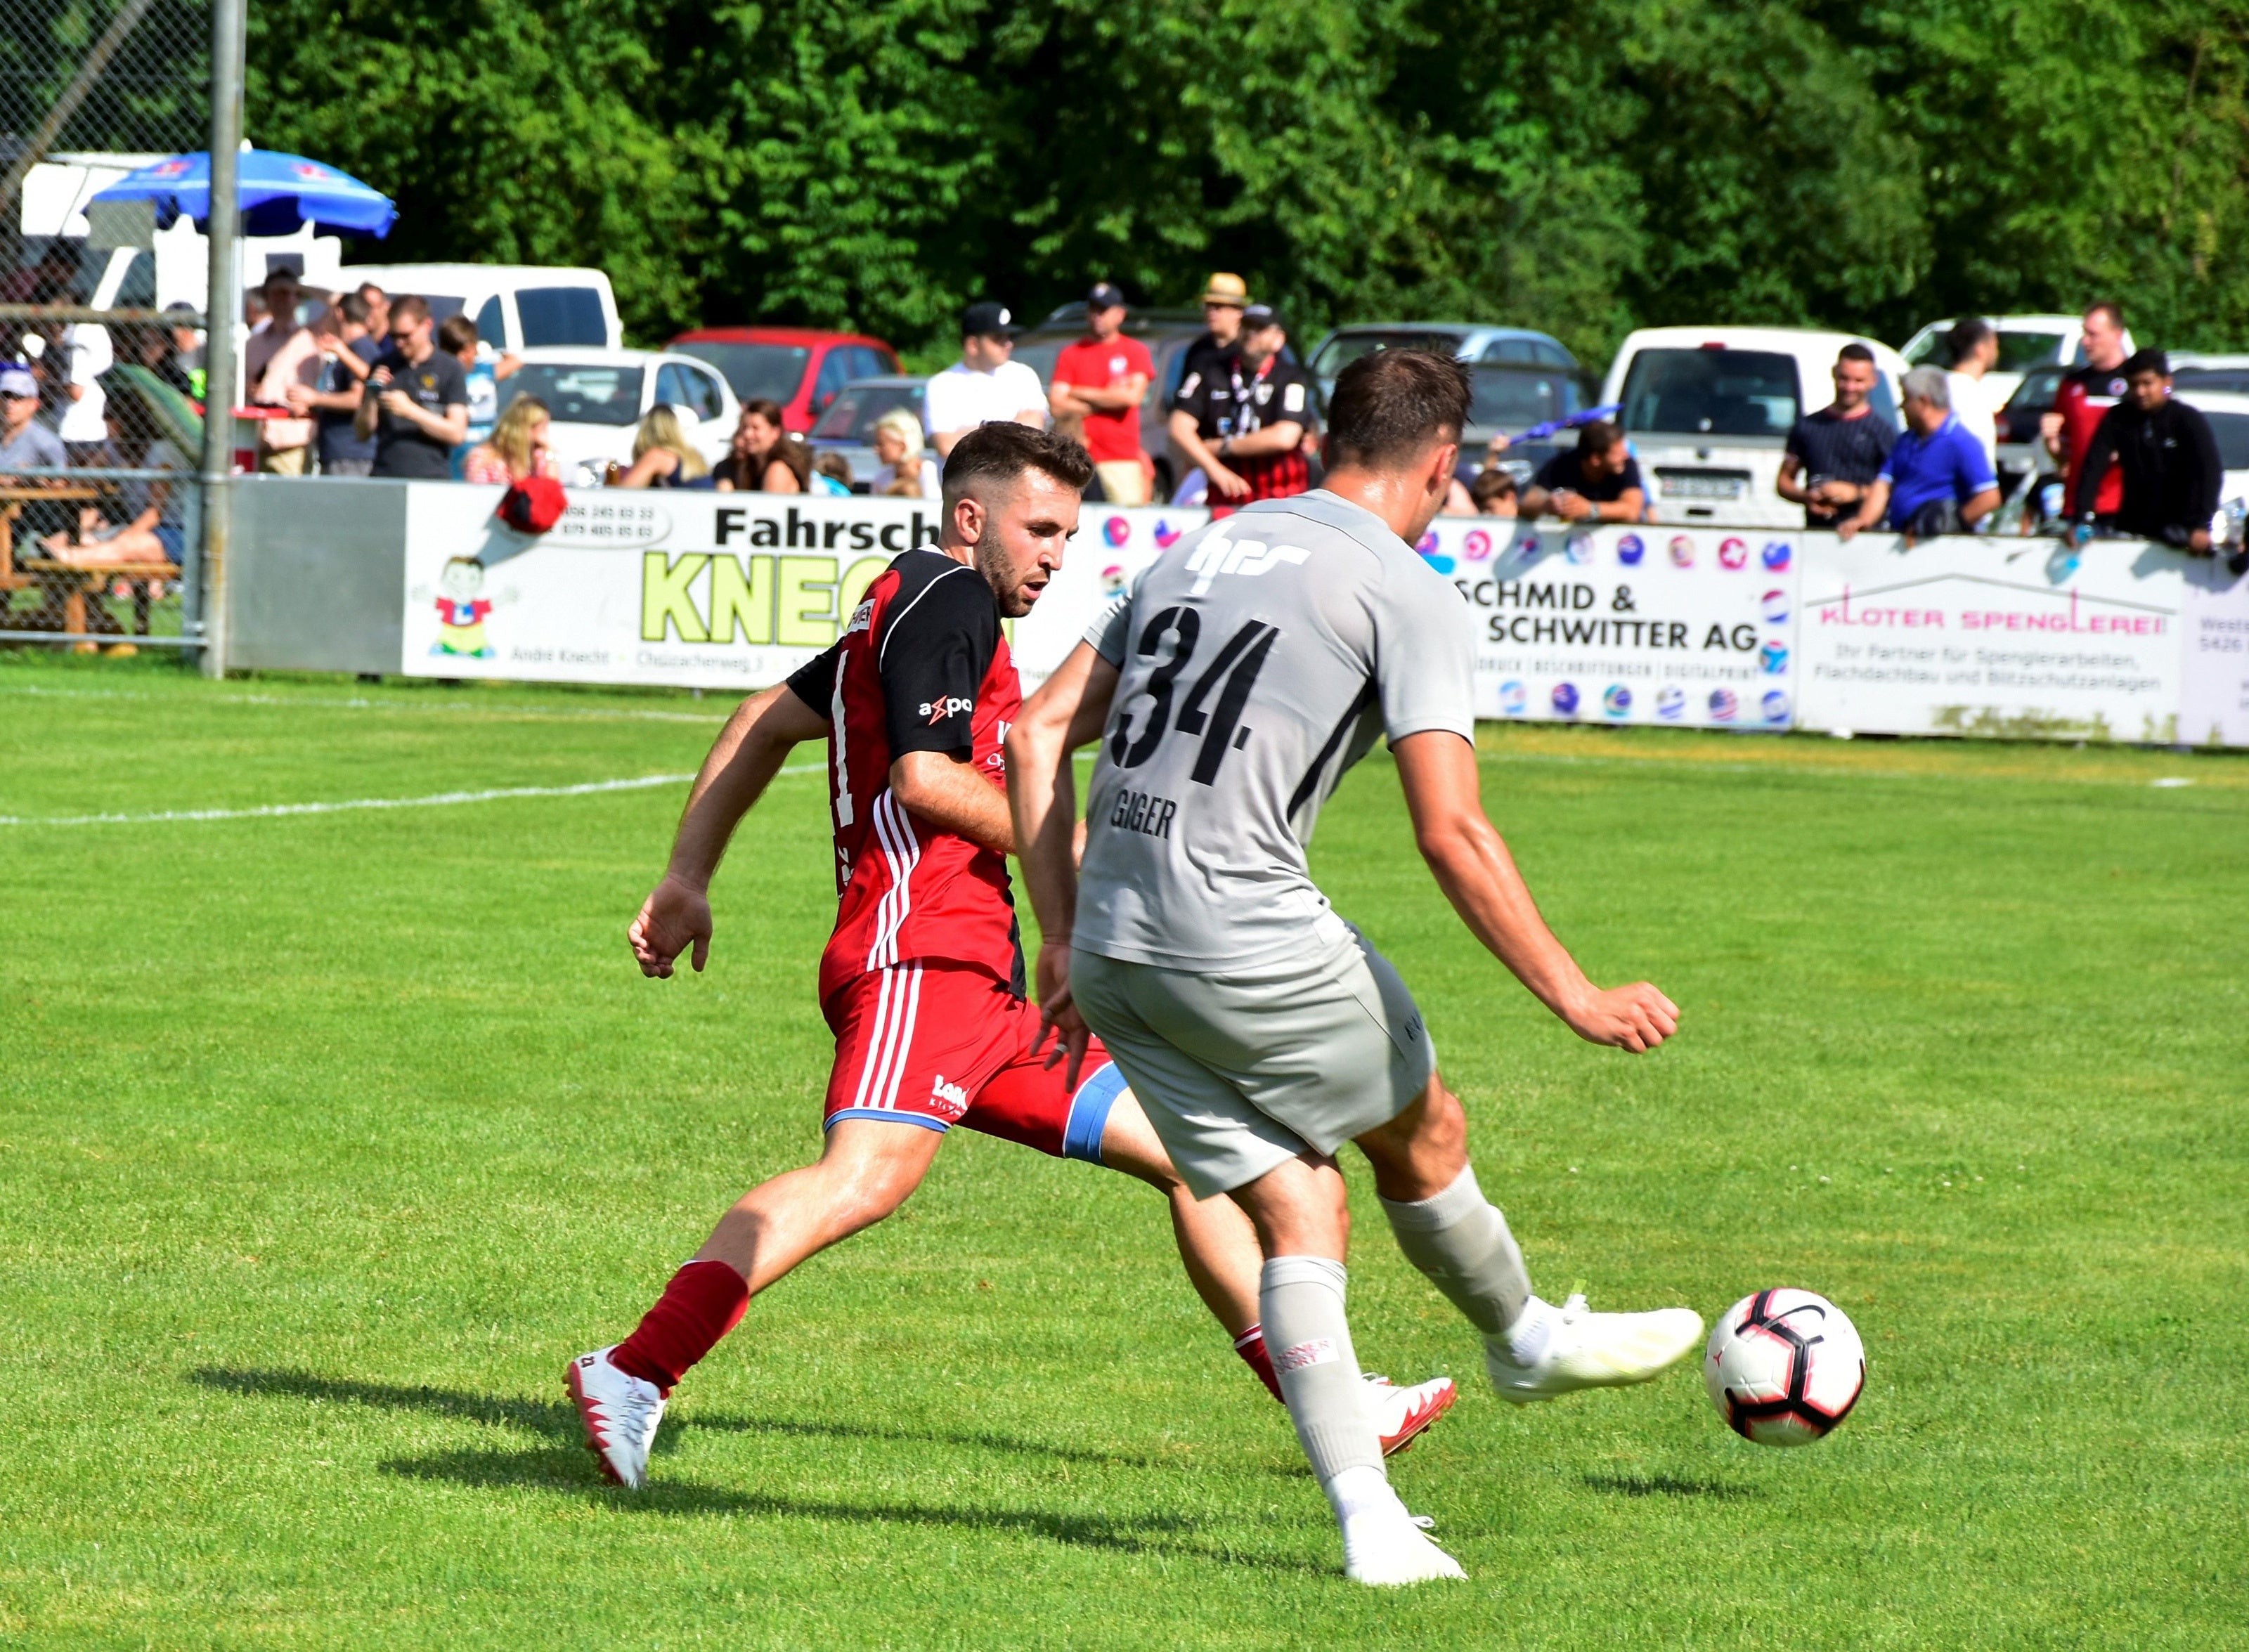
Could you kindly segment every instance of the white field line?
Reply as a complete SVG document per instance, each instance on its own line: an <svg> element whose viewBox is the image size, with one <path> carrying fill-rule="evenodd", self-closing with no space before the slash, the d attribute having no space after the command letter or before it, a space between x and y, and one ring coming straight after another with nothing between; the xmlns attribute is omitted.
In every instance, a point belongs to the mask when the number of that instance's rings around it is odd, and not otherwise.
<svg viewBox="0 0 2249 1652"><path fill-rule="evenodd" d="M2167 777L2142 782L2129 778L1964 773L1937 770L1911 770L1840 767L1772 761L1749 761L1477 750L1479 763L1640 769L1669 772L1715 772L1748 776L1768 775L1828 779L1909 782L1977 781L2101 787L2144 785L2156 789L2177 789L2197 784L2191 778Z"/></svg>
<svg viewBox="0 0 2249 1652"><path fill-rule="evenodd" d="M56 689L38 685L0 685L0 694L47 698L160 702L185 706L223 704L285 709L302 707L419 715L465 716L497 720L582 720L653 721L709 725L732 714L735 700L724 700L705 713L593 707L579 708L547 705L379 699L360 696L285 696L238 693L194 695L159 695L131 690Z"/></svg>
<svg viewBox="0 0 2249 1652"><path fill-rule="evenodd" d="M686 784L696 778L691 772L621 778L558 786L526 786L448 792L410 798L362 799L265 805L232 809L169 810L138 813L109 812L57 817L0 816L0 826L69 826L220 821L325 814L350 812L450 806L530 798L565 798L650 789ZM826 771L824 764L787 766L778 771L784 776Z"/></svg>

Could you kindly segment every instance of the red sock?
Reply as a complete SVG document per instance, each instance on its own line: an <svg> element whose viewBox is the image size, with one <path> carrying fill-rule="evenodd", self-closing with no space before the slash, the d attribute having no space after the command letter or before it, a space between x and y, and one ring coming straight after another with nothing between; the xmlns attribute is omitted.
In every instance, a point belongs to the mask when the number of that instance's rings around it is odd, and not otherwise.
<svg viewBox="0 0 2249 1652"><path fill-rule="evenodd" d="M620 1369L653 1383L666 1395L683 1376L742 1320L750 1299L745 1278L724 1261L706 1260L686 1263L672 1277L657 1303L647 1313L633 1333L610 1354L611 1362Z"/></svg>
<svg viewBox="0 0 2249 1652"><path fill-rule="evenodd" d="M1263 1336L1261 1324L1253 1326L1234 1342L1235 1350L1263 1383L1276 1401L1285 1402Z"/></svg>

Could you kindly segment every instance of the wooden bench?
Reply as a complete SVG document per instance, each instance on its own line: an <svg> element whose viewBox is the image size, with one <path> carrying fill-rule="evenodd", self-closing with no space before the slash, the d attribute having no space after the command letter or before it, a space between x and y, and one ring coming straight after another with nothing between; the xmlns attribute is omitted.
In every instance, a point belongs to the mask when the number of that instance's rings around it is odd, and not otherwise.
<svg viewBox="0 0 2249 1652"><path fill-rule="evenodd" d="M90 610L87 597L97 596L106 583L121 577L135 582L135 634L147 635L148 628L149 579L177 580L181 571L173 564L125 563L78 566L40 557L16 558L14 528L24 504L43 501L83 504L103 497L100 489L78 484L51 486L24 483L0 483L0 630L56 630L66 634L127 634L121 627L89 632L89 618L98 625L107 617L96 602ZM36 587L44 593L39 608L20 617L5 608L14 592ZM79 647L90 650L94 645L90 641Z"/></svg>

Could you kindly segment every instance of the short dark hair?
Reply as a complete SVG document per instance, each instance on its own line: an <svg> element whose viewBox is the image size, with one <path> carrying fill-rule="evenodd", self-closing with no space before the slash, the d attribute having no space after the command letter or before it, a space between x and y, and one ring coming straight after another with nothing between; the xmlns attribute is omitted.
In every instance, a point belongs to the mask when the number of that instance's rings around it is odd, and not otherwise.
<svg viewBox="0 0 2249 1652"><path fill-rule="evenodd" d="M437 346L448 354L457 354L464 349L473 347L478 342L478 332L473 321L464 315L457 313L441 322L437 333Z"/></svg>
<svg viewBox="0 0 2249 1652"><path fill-rule="evenodd" d="M1468 489L1471 500L1479 506L1491 500L1514 494L1517 491L1517 484L1513 474L1503 469L1495 468L1480 472Z"/></svg>
<svg viewBox="0 0 2249 1652"><path fill-rule="evenodd" d="M377 300L389 297L384 289L378 284L371 280L361 281L355 290L357 294L362 297L373 293Z"/></svg>
<svg viewBox="0 0 2249 1652"><path fill-rule="evenodd" d="M1341 371L1327 410L1330 466L1350 464L1372 467L1410 462L1434 442L1456 441L1466 422L1473 394L1468 367L1455 358L1420 348L1381 350L1358 358Z"/></svg>
<svg viewBox="0 0 2249 1652"><path fill-rule="evenodd" d="M1951 363L1956 367L1966 360L1981 346L1984 340L1994 336L1994 329L1981 318L1967 318L1956 322L1947 336Z"/></svg>
<svg viewBox="0 0 2249 1652"><path fill-rule="evenodd" d="M1605 420L1594 420L1580 428L1575 450L1581 456L1594 456L1604 455L1623 440L1618 426Z"/></svg>
<svg viewBox="0 0 2249 1652"><path fill-rule="evenodd" d="M1839 363L1843 360L1862 361L1873 366L1876 360L1873 349L1864 342L1854 341L1846 344L1839 351L1837 359Z"/></svg>
<svg viewBox="0 0 2249 1652"><path fill-rule="evenodd" d="M2159 348L2147 347L2136 351L2123 363L2122 371L2127 379L2146 372L2163 377L2170 377L2170 370L2166 352Z"/></svg>
<svg viewBox="0 0 2249 1652"><path fill-rule="evenodd" d="M2125 323L2120 305L2115 301L2105 298L2094 301L2087 305L2084 314L2088 317L2095 313L2106 313L2113 325L2120 330L2123 329Z"/></svg>
<svg viewBox="0 0 2249 1652"><path fill-rule="evenodd" d="M966 432L953 447L942 471L943 501L948 521L954 506L980 478L1010 483L1028 470L1038 470L1072 490L1082 492L1094 475L1093 463L1082 443L1065 436L1010 421L987 422Z"/></svg>
<svg viewBox="0 0 2249 1652"><path fill-rule="evenodd" d="M401 322L411 323L428 318L430 313L427 301L419 294L406 294L397 298L390 306L390 319L395 324Z"/></svg>
<svg viewBox="0 0 2249 1652"><path fill-rule="evenodd" d="M335 307L340 313L342 319L354 325L366 326L372 312L372 307L359 292L350 292L343 295L334 301Z"/></svg>

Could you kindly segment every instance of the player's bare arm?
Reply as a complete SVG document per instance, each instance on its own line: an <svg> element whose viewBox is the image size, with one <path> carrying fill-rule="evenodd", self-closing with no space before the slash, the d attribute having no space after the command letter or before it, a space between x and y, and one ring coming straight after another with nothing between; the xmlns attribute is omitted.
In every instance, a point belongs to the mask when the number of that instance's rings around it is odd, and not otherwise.
<svg viewBox="0 0 2249 1652"><path fill-rule="evenodd" d="M828 736L829 721L782 683L743 701L722 730L697 776L677 832L666 873L629 928L629 940L644 976L669 978L678 954L691 948L691 966L699 972L706 963L712 929L707 888L737 825L757 801L796 744Z"/></svg>
<svg viewBox="0 0 2249 1652"><path fill-rule="evenodd" d="M1035 973L1042 1018L1040 1043L1053 1031L1062 1035L1057 1053L1067 1055L1073 1083L1090 1035L1070 1002L1068 959L1076 912L1079 841L1071 753L1097 738L1105 724L1119 673L1089 644L1082 641L1024 706L1008 738L1008 797L1023 879L1043 936Z"/></svg>
<svg viewBox="0 0 2249 1652"><path fill-rule="evenodd" d="M944 830L965 837L980 847L1003 854L1013 853L1014 843L1007 797L980 773L973 764L949 753L911 751L894 760L890 771L892 793L905 809Z"/></svg>
<svg viewBox="0 0 2249 1652"><path fill-rule="evenodd" d="M1449 901L1478 939L1565 1024L1586 1040L1644 1053L1676 1032L1679 1009L1647 982L1604 991L1594 986L1545 922L1499 833L1481 808L1479 772L1473 746L1451 731L1434 730L1404 737L1393 748L1420 850Z"/></svg>

